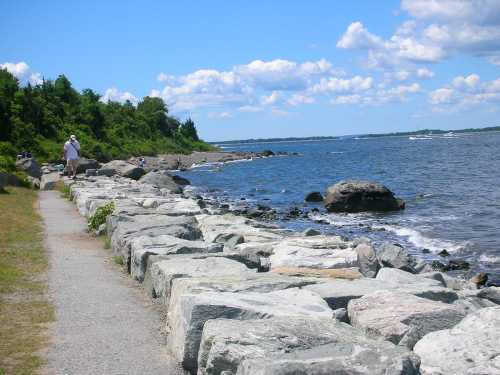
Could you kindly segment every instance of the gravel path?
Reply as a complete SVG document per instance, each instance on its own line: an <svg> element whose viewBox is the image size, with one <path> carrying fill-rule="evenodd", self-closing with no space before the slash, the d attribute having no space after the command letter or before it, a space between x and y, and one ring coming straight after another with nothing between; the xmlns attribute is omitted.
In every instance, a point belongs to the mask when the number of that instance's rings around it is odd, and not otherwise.
<svg viewBox="0 0 500 375"><path fill-rule="evenodd" d="M40 191L40 210L45 224L46 244L50 258L49 285L51 298L56 306L56 320L52 332L53 339L47 353L48 363L44 373L51 374L103 374L110 375L115 374L174 375L183 373L165 351L164 337L159 330L161 324L159 308L151 303L134 283L114 265L109 252L103 249L102 241L94 238L85 233L86 223L71 203L59 197L60 193L53 191Z"/></svg>

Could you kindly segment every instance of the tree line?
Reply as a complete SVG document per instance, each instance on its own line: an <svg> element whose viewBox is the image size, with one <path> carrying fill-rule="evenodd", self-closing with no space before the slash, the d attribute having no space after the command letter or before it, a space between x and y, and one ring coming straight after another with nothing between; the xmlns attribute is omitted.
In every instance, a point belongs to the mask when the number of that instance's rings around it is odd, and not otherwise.
<svg viewBox="0 0 500 375"><path fill-rule="evenodd" d="M112 101L102 102L99 94L89 88L79 92L73 88L67 77L61 75L55 80L44 80L38 85L21 85L18 79L5 69L0 69L0 159L0 166L22 150L29 150L40 161L60 161L62 153L62 145L71 134L75 134L82 145L82 156L96 159L103 162L115 159L125 159L131 156L165 153L186 153L196 150L209 150L214 148L199 139L194 122L190 118L183 122L168 114L168 108L161 98L145 96L136 106L129 101L122 103Z"/></svg>

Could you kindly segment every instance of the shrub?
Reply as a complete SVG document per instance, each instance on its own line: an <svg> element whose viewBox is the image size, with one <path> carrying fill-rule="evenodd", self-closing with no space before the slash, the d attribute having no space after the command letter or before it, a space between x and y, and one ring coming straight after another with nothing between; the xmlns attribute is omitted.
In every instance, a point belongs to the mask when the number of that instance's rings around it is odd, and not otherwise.
<svg viewBox="0 0 500 375"><path fill-rule="evenodd" d="M105 223L108 216L113 213L115 207L114 202L111 202L97 209L95 214L89 218L88 225L89 229L94 231L98 229L100 225Z"/></svg>

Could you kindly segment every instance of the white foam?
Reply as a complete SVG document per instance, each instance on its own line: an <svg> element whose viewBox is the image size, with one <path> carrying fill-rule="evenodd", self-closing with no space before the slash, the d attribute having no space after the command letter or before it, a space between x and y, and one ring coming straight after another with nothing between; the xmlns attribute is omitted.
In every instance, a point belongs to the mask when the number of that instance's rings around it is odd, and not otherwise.
<svg viewBox="0 0 500 375"><path fill-rule="evenodd" d="M465 243L455 243L450 241L428 237L424 235L420 232L414 229L403 227L389 225L385 225L375 226L374 224L373 228L378 229L384 229L402 237L406 237L408 241L418 248L425 248L435 253L445 249L449 252L455 252L463 249L467 244Z"/></svg>
<svg viewBox="0 0 500 375"><path fill-rule="evenodd" d="M500 263L500 256L495 256L483 254L479 257L479 261L481 262L488 263Z"/></svg>

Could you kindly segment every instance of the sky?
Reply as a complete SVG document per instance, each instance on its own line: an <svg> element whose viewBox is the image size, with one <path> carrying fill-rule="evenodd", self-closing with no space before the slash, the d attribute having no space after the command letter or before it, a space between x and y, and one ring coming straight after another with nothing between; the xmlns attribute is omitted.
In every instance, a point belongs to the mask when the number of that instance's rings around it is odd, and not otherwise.
<svg viewBox="0 0 500 375"><path fill-rule="evenodd" d="M192 117L202 138L211 141L254 138L314 136L331 136L416 130L429 128L452 129L500 125L500 0L439 0L265 1L222 0L200 1L66 1L17 0L0 2L0 66L17 76L22 84L39 82L43 79L55 79L60 74L66 75L78 91L90 87L102 95L102 100L139 102L145 95L163 97L171 114L182 119Z"/></svg>

